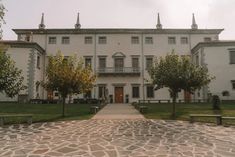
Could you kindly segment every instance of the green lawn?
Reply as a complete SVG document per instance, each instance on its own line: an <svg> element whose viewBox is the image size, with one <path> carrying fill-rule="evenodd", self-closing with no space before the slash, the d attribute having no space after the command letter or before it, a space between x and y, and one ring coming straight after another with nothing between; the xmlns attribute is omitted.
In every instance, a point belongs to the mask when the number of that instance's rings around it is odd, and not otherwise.
<svg viewBox="0 0 235 157"><path fill-rule="evenodd" d="M181 120L189 120L189 114L220 114L223 116L231 116L235 117L235 103L233 103L221 104L221 111L213 111L212 108L212 104L200 103L194 103L189 104L176 104L176 119ZM145 117L151 119L170 119L171 115L172 108L172 104L143 104L148 106L148 112L144 114ZM196 121L209 122L215 122L215 118L196 118ZM231 124L229 123L235 124L235 120L230 120L232 121L227 121L225 122Z"/></svg>
<svg viewBox="0 0 235 157"><path fill-rule="evenodd" d="M90 105L88 104L66 104L66 110L65 108L66 117L61 117L62 109L62 104L28 104L8 103L0 103L0 115L5 114L32 114L33 116L33 122L57 121L60 120L77 120L88 119L92 117L94 115L90 113ZM25 122L25 118L7 118L5 123L16 123Z"/></svg>

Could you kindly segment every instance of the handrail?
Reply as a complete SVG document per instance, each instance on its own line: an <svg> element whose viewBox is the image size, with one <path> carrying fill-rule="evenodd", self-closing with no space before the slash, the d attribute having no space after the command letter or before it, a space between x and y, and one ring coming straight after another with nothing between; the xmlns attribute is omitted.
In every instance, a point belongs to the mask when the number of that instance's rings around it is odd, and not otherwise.
<svg viewBox="0 0 235 157"><path fill-rule="evenodd" d="M119 68L115 67L107 67L103 68L98 68L97 72L100 73L140 73L140 68L138 67L117 67Z"/></svg>

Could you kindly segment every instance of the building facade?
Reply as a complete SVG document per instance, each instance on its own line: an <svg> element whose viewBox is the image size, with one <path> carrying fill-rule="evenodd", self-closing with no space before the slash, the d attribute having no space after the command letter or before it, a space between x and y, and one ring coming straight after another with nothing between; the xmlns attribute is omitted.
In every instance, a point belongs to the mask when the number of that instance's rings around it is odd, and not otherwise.
<svg viewBox="0 0 235 157"><path fill-rule="evenodd" d="M208 70L211 75L215 77L208 86L199 91L196 91L194 95L196 99L206 99L208 96L213 95L218 95L221 99L226 100L234 100L235 98L235 41L214 41L212 42L201 42L196 45L192 50L192 56L193 62L197 65L205 66Z"/></svg>
<svg viewBox="0 0 235 157"><path fill-rule="evenodd" d="M12 98L7 97L4 93L0 93L0 100L3 101L21 101L25 102L29 100L31 98L42 98L44 94L44 90L42 88L38 83L44 79L44 66L45 56L45 50L36 43L35 42L13 41L1 41L0 43L6 45L6 51L7 53L15 62L16 67L22 70L22 74L24 78L23 84L27 86L27 89L20 91L19 96Z"/></svg>
<svg viewBox="0 0 235 157"><path fill-rule="evenodd" d="M29 89L23 94L28 95L28 99L33 99L37 98L44 99L58 99L58 92L46 92L40 87L36 87L36 82L45 79L44 74L48 55L55 55L59 50L66 56L70 56L75 54L80 57L84 58L85 65L90 65L97 77L93 90L89 93L81 95L75 95L74 98L82 97L101 98L113 103L133 102L142 99L171 99L167 88L154 91L154 87L149 83L148 69L156 57L164 56L168 53L174 52L180 55L192 56L202 49L206 50L199 45L205 43L212 43L219 40L219 35L223 29L198 29L195 19L193 14L192 25L190 29L163 29L158 15L156 28L150 29L82 29L79 20L79 15L74 29L46 29L43 15L38 29L12 29L18 35L16 43L24 43L30 45L34 45L39 48L42 52L34 52L32 58L32 51L36 48L26 48L22 49L22 58L24 54L28 64L22 68L28 81L30 76L34 75L33 81L24 83L30 84ZM199 98L194 95L189 95L183 91L179 94L178 99L190 99ZM40 70L25 70L32 68L30 64L35 64L34 67L37 67L38 58L40 61ZM13 45L8 50L9 54L17 51ZM213 82L209 88L215 89L215 93L218 91L217 86ZM34 62L30 61L34 56ZM205 89L203 95L207 94ZM235 48L234 44L231 48ZM202 53L207 55L207 52ZM15 61L18 62L18 57Z"/></svg>

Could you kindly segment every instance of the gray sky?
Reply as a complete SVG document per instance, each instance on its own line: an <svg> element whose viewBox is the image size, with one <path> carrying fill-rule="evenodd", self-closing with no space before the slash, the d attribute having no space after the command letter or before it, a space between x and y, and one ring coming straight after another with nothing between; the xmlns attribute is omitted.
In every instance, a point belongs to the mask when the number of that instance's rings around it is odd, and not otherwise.
<svg viewBox="0 0 235 157"><path fill-rule="evenodd" d="M156 22L157 12L160 12L161 22L164 28L190 28L192 19L192 13L195 13L196 21L199 28L222 28L226 29L220 34L220 39L230 40L235 38L235 0L2 0L7 10L5 18L6 23L3 27L3 39L16 39L16 36L11 29L16 28L38 28L42 12L44 12L46 28L73 28L76 21L77 12L80 11L80 21L83 28L156 28Z"/></svg>

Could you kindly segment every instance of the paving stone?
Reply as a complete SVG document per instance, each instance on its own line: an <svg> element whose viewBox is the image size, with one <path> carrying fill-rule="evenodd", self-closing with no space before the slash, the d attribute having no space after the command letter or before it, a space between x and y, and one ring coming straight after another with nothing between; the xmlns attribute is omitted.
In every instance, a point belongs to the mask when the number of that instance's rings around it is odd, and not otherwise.
<svg viewBox="0 0 235 157"><path fill-rule="evenodd" d="M65 154L68 153L75 151L76 151L76 149L67 147L64 147L57 150L57 151Z"/></svg>
<svg viewBox="0 0 235 157"><path fill-rule="evenodd" d="M91 153L96 157L104 157L106 154L102 151L96 151Z"/></svg>
<svg viewBox="0 0 235 157"><path fill-rule="evenodd" d="M95 144L96 145L91 145L90 147L91 151L93 151L104 150L104 148L99 145Z"/></svg>
<svg viewBox="0 0 235 157"><path fill-rule="evenodd" d="M27 125L13 125L0 127L0 156L6 157L21 156L42 156L49 157L56 156L92 157L96 156L125 157L153 156L172 157L188 157L192 156L197 157L235 157L235 127L226 127L211 125L196 123L192 125L187 122L177 121L152 120L140 119L133 119L127 120L123 119L115 120L102 119L96 120L92 119L90 120L72 121L45 123L36 123L29 126Z"/></svg>
<svg viewBox="0 0 235 157"><path fill-rule="evenodd" d="M107 150L106 152L109 156L110 157L117 157L117 152L114 150Z"/></svg>
<svg viewBox="0 0 235 157"><path fill-rule="evenodd" d="M36 150L32 153L35 154L42 154L48 151L50 149L39 149L37 150Z"/></svg>

